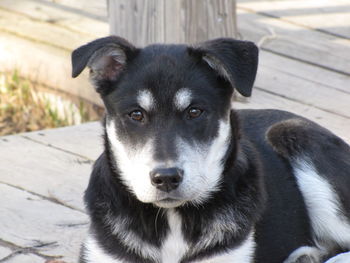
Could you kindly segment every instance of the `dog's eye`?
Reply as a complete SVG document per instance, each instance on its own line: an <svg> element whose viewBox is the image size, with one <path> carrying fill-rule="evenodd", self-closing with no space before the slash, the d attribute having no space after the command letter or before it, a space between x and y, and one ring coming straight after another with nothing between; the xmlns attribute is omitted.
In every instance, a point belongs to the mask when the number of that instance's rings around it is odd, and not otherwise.
<svg viewBox="0 0 350 263"><path fill-rule="evenodd" d="M198 108L192 108L194 107L190 108L189 107L188 114L189 118L191 119L196 118L200 116L202 113L204 111Z"/></svg>
<svg viewBox="0 0 350 263"><path fill-rule="evenodd" d="M131 111L133 112L129 113L129 116L132 120L141 122L142 120L143 122L144 116L142 112L143 111L138 110L134 110L136 111Z"/></svg>

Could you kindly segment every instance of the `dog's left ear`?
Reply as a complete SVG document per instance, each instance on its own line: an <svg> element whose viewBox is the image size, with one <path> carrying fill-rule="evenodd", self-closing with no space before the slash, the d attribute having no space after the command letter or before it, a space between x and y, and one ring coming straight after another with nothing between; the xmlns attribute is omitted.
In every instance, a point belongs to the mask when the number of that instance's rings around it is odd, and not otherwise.
<svg viewBox="0 0 350 263"><path fill-rule="evenodd" d="M253 42L243 41L227 38L220 38L218 39L210 40L193 47L188 48L190 53L200 54L201 58L219 75L229 82L231 86L244 96L249 97L251 94L257 71L258 61L258 48Z"/></svg>
<svg viewBox="0 0 350 263"><path fill-rule="evenodd" d="M83 71L85 67L90 67L90 78L95 85L98 92L99 90L98 84L102 81L116 81L124 70L128 62L135 54L137 49L131 44L123 38L115 36L108 36L110 37L101 38L93 41L74 50L71 57L72 61L72 77L75 78Z"/></svg>

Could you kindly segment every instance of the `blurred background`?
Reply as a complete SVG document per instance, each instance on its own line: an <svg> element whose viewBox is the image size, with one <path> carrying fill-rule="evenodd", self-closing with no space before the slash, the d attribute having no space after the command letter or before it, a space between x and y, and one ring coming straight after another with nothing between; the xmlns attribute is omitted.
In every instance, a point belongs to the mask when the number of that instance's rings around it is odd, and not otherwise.
<svg viewBox="0 0 350 263"><path fill-rule="evenodd" d="M88 228L88 221L82 200L93 162L102 151L101 127L97 120L103 116L104 109L98 95L89 83L87 69L76 79L71 78L70 54L76 48L97 38L112 34L116 34L141 47L151 43L194 43L217 37L232 37L253 41L260 47L259 69L252 97L247 99L237 95L233 102L233 108L272 108L290 111L310 119L326 127L350 143L350 0L107 0L0 0L0 211L0 263L71 263L76 262L80 246Z"/></svg>

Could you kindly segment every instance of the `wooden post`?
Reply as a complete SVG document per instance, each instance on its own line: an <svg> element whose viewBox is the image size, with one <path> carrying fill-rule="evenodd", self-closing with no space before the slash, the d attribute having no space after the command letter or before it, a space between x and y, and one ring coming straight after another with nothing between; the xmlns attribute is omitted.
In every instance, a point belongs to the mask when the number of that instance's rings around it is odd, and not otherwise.
<svg viewBox="0 0 350 263"><path fill-rule="evenodd" d="M237 33L236 26L236 0L108 0L108 5L110 29L111 33L125 38L137 46L143 46L153 43L194 43L218 37L235 37Z"/></svg>

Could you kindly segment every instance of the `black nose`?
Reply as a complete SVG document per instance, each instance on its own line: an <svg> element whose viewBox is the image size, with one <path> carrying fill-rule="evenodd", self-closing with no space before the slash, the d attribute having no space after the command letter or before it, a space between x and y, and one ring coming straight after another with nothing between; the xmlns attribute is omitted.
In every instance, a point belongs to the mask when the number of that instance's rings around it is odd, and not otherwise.
<svg viewBox="0 0 350 263"><path fill-rule="evenodd" d="M176 168L158 168L150 172L151 183L160 190L167 192L169 192L177 188L182 181L183 177L183 170Z"/></svg>

